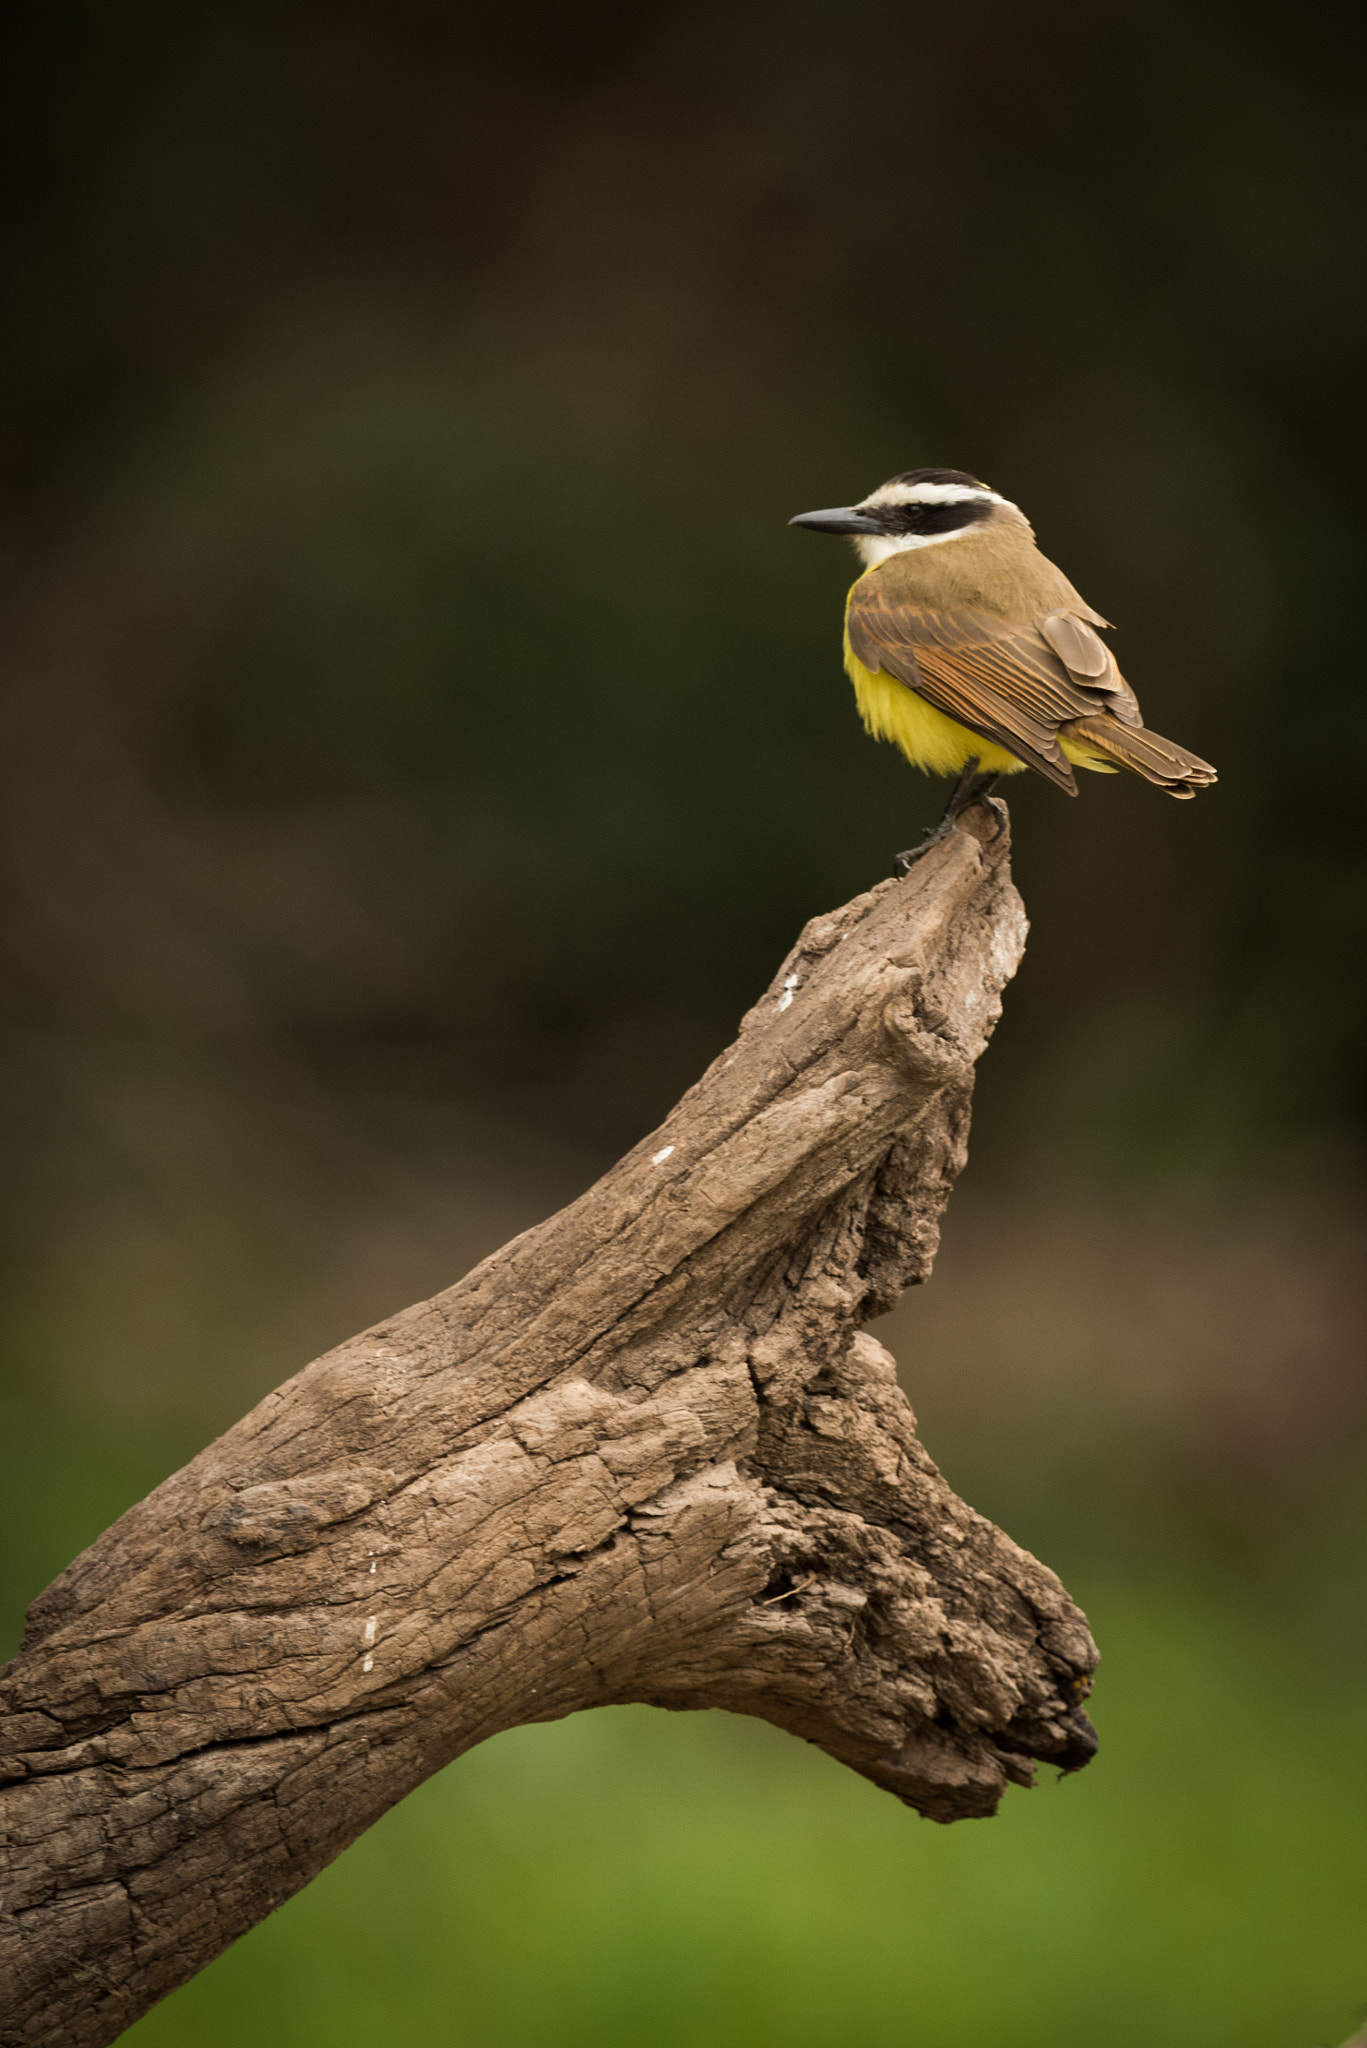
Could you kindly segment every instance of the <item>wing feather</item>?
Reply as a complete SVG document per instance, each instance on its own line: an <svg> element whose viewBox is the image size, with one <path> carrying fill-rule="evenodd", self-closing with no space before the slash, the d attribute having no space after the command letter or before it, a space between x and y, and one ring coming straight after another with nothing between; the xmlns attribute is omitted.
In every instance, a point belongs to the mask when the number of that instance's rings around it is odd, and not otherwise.
<svg viewBox="0 0 1367 2048"><path fill-rule="evenodd" d="M1073 675L1100 677L1106 673L1110 664L1110 655L1096 633L1086 623L1065 611L1057 610L1039 619L1039 630L1055 653Z"/></svg>
<svg viewBox="0 0 1367 2048"><path fill-rule="evenodd" d="M1066 790L1076 790L1073 773L1056 735L1071 720L1107 711L1129 727L1141 725L1138 706L1109 651L1086 620L1066 607L1025 622L970 608L943 609L921 604L874 575L860 579L852 592L848 620L850 645L857 658L872 671L884 670L952 718L1014 754Z"/></svg>

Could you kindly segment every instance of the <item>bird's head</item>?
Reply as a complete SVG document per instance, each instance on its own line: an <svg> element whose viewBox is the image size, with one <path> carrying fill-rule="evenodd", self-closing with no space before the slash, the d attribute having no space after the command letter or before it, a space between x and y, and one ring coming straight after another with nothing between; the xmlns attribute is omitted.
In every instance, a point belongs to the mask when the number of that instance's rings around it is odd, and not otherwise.
<svg viewBox="0 0 1367 2048"><path fill-rule="evenodd" d="M790 525L852 537L866 567L874 567L895 553L949 541L990 523L1028 524L1016 506L965 472L941 468L921 468L902 473L880 486L855 505L803 513L790 520Z"/></svg>

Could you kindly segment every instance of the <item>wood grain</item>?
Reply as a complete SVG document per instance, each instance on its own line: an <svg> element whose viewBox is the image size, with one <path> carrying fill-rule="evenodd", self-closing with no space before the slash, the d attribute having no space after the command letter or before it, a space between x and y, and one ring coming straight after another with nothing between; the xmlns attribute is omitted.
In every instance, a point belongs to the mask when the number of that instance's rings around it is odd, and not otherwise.
<svg viewBox="0 0 1367 2048"><path fill-rule="evenodd" d="M994 820L977 806L911 872L810 923L738 1035L664 1123L573 1205L507 1245L457 1284L319 1358L120 1519L34 1603L22 1652L0 1677L5 1907L0 1965L5 2044L105 2044L289 1896L426 1776L495 1731L617 1701L750 1712L810 1740L934 1820L984 1816L1043 1759L1075 1769L1096 1746L1081 1704L1097 1657L1083 1618L1054 1576L954 1496L921 1446L890 1356L861 1326L930 1273L942 1210L965 1153L973 1073L1024 945L1025 920Z"/></svg>

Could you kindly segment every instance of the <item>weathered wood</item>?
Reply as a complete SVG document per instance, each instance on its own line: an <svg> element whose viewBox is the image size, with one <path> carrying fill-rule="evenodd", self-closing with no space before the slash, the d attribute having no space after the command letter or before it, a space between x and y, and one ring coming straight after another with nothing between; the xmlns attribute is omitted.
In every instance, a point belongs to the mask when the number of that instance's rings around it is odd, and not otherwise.
<svg viewBox="0 0 1367 2048"><path fill-rule="evenodd" d="M104 2044L286 1898L423 1778L493 1732L615 1701L745 1711L793 1730L937 1821L992 1813L1008 1781L1030 1783L1035 1758L1076 1768L1095 1747L1081 1704L1096 1657L1084 1620L1053 1575L955 1497L921 1447L889 1355L859 1326L928 1274L949 1189L963 1161L973 1072L1024 944L1025 920L992 819L976 807L914 869L808 926L738 1036L665 1122L576 1203L510 1243L450 1290L362 1334L306 1368L106 1532L34 1604L24 1646L0 1685L7 1901L0 2005L8 2044Z"/></svg>

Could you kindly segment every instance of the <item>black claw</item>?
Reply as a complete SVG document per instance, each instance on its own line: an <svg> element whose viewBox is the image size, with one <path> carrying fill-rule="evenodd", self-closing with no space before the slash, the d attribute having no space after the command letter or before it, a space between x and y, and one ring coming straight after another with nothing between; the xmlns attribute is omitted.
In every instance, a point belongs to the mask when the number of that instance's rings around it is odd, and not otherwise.
<svg viewBox="0 0 1367 2048"><path fill-rule="evenodd" d="M977 791L977 796L994 817L996 822L993 838L999 837L1008 824L1009 816L1005 803L988 793L988 787L984 786Z"/></svg>
<svg viewBox="0 0 1367 2048"><path fill-rule="evenodd" d="M904 878L918 859L946 837L953 830L955 821L948 813L935 825L928 828L922 840L916 847L897 854L894 861L895 872Z"/></svg>

